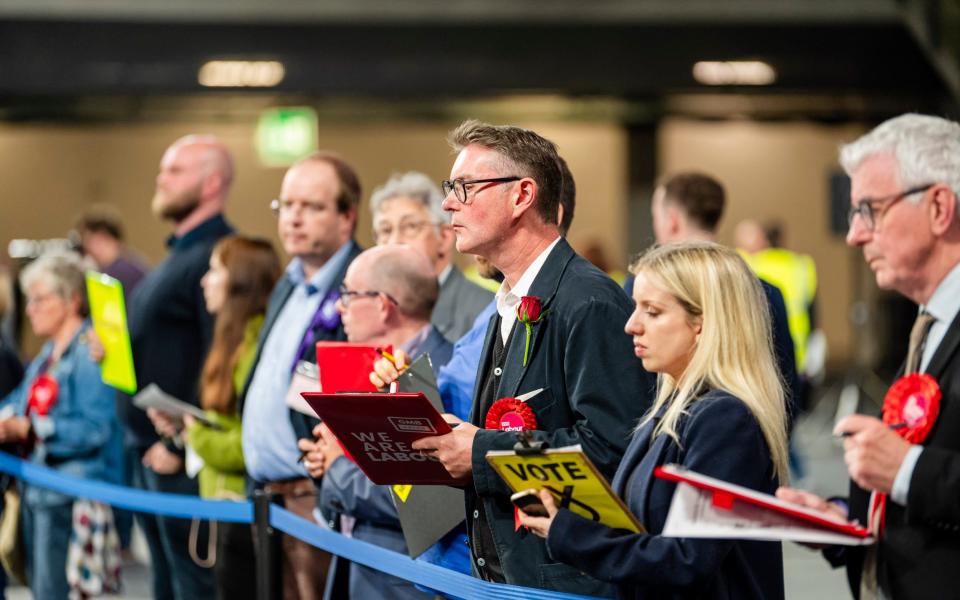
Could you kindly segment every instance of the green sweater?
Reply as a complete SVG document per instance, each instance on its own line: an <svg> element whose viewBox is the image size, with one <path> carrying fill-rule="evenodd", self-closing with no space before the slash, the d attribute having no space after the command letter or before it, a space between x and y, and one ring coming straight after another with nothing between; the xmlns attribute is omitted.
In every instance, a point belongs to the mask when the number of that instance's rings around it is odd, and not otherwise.
<svg viewBox="0 0 960 600"><path fill-rule="evenodd" d="M200 494L202 498L234 499L245 500L245 466L242 449L241 417L238 413L226 415L211 411L206 411L207 416L222 427L222 431L207 427L196 420L187 431L187 441L204 463L198 477ZM234 390L239 391L242 387L252 366L256 350L258 336L264 320L263 314L250 319L246 326L242 343L242 352L233 374Z"/></svg>

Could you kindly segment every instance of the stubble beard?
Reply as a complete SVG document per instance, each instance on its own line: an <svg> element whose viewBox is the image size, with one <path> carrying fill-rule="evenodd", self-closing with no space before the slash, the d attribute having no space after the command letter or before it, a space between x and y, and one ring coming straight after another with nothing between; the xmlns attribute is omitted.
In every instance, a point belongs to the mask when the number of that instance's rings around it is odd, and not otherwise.
<svg viewBox="0 0 960 600"><path fill-rule="evenodd" d="M175 196L169 196L164 192L158 189L155 193L151 203L151 210L158 219L173 221L175 223L180 223L190 215L200 204L199 187L191 189Z"/></svg>

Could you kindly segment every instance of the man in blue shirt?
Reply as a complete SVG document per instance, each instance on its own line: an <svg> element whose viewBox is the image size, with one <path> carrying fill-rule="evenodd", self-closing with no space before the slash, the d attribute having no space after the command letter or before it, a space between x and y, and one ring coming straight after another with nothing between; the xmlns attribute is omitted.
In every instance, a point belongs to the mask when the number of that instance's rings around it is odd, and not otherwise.
<svg viewBox="0 0 960 600"><path fill-rule="evenodd" d="M128 319L137 382L141 389L154 382L166 392L185 401L198 404L198 382L204 358L212 336L213 318L206 310L199 281L207 270L211 249L218 240L232 231L222 214L233 177L233 160L227 148L213 136L188 136L178 140L163 154L151 208L157 217L174 223L175 229L168 241L169 255L142 280L130 296ZM213 572L197 566L188 554L190 521L138 513L138 521L144 532L151 555L154 598L184 600L214 596ZM197 495L197 482L185 475L182 450L160 439L143 410L134 407L128 394L118 393L117 413L124 427L126 454L135 486L154 491ZM196 543L203 547L207 544L205 527Z"/></svg>
<svg viewBox="0 0 960 600"><path fill-rule="evenodd" d="M311 431L317 420L287 408L284 402L298 361L315 361L315 342L321 340L344 340L345 336L335 306L345 271L360 249L353 239L361 190L358 176L347 163L333 154L317 153L294 164L284 177L279 198L272 202L278 221L278 233L285 251L293 258L271 296L254 363L239 402L242 413L242 444L247 471L253 486L264 489L280 497L288 510L312 521L316 498L316 489L301 462L297 442L299 438L312 438ZM322 596L331 555L285 534L281 539L284 598L318 598Z"/></svg>

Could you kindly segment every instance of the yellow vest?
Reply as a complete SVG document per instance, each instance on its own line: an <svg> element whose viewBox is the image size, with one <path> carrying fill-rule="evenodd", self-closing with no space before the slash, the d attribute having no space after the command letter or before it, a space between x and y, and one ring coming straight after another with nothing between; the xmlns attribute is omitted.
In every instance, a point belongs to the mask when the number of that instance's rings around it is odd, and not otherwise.
<svg viewBox="0 0 960 600"><path fill-rule="evenodd" d="M817 280L815 265L810 256L796 253L780 248L767 248L751 255L741 250L740 253L757 276L778 288L782 293L786 307L790 333L795 347L796 362L798 371L803 371L807 343L811 330L811 326L809 310L816 292Z"/></svg>

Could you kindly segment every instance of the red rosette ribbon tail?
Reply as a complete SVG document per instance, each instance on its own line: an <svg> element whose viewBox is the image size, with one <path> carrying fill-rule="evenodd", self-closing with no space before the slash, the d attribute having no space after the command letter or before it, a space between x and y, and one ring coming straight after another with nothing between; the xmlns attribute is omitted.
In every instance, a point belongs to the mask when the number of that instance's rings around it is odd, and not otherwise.
<svg viewBox="0 0 960 600"><path fill-rule="evenodd" d="M934 425L939 414L942 393L936 380L927 373L911 373L900 378L890 387L884 399L882 413L882 422L895 429L896 433L911 444L920 444L926 439ZM887 494L875 492L871 494L868 518L869 528L878 538L882 533L885 523L885 514Z"/></svg>
<svg viewBox="0 0 960 600"><path fill-rule="evenodd" d="M485 428L504 431L517 432L536 430L537 426L535 413L526 403L516 398L507 397L497 400L488 411L485 420ZM514 510L515 522L515 531L520 529L519 511L515 506Z"/></svg>

